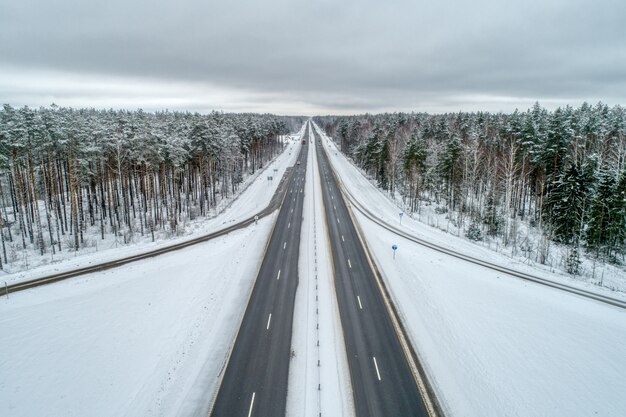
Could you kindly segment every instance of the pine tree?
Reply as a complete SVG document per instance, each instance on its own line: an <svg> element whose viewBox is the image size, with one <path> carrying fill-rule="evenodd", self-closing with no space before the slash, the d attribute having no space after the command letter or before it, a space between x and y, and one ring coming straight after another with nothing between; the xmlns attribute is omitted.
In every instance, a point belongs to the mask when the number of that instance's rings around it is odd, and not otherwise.
<svg viewBox="0 0 626 417"><path fill-rule="evenodd" d="M408 178L409 185L409 190L408 191L411 211L416 211L419 201L420 181L426 167L426 161L428 154L427 145L425 141L418 136L417 132L414 132L406 146L402 157L403 171L404 175Z"/></svg>
<svg viewBox="0 0 626 417"><path fill-rule="evenodd" d="M551 190L546 203L546 221L550 224L553 235L557 241L565 243L571 243L580 236L584 225L585 216L588 209L589 195L593 179L592 174L586 166L581 166L572 162L567 169L558 177Z"/></svg>
<svg viewBox="0 0 626 417"><path fill-rule="evenodd" d="M456 204L459 196L457 191L459 173L457 167L457 162L461 153L461 145L458 136L449 133L449 137L446 143L444 151L440 158L438 166L438 170L445 183L447 192L447 202L448 206L455 210Z"/></svg>
<svg viewBox="0 0 626 417"><path fill-rule="evenodd" d="M612 236L615 232L613 225L616 220L612 218L617 215L614 205L616 201L614 200L615 184L616 184L614 174L604 170L601 175L589 212L589 221L586 233L586 243L588 248L596 252L606 254L610 251L610 243Z"/></svg>
<svg viewBox="0 0 626 417"><path fill-rule="evenodd" d="M609 226L610 233L610 247L611 253L621 253L622 255L626 254L626 171L625 169L617 182L612 192L610 207L611 206L612 211L611 216L611 222Z"/></svg>

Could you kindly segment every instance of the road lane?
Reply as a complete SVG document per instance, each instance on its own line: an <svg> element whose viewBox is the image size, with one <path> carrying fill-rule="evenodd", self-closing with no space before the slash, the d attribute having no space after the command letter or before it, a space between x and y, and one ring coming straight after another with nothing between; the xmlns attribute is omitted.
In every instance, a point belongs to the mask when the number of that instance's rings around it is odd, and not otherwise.
<svg viewBox="0 0 626 417"><path fill-rule="evenodd" d="M297 190L304 184L309 140L302 147L292 176L287 187L294 192L284 199L256 281L218 392L209 415L213 417L250 416L284 416L286 404L295 295L298 282L298 264L304 193ZM304 137L308 139L309 125Z"/></svg>
<svg viewBox="0 0 626 417"><path fill-rule="evenodd" d="M329 165L328 159L317 134L316 149L322 183L322 191L333 257L333 264L336 289L352 383L355 408L357 417L383 416L387 417L420 416L429 416L386 308L385 303L346 205ZM367 300L367 308L363 308L362 300Z"/></svg>

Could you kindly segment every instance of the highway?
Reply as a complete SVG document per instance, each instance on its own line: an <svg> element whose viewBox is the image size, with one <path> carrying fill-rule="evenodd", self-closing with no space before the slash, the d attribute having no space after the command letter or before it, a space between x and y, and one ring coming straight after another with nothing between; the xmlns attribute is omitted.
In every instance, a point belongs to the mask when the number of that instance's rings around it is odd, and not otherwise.
<svg viewBox="0 0 626 417"><path fill-rule="evenodd" d="M386 307L383 297L340 190L330 167L328 159L317 136L316 149L318 157L324 203L332 253L335 283L351 378L356 417L382 416L388 417L429 416L427 410Z"/></svg>
<svg viewBox="0 0 626 417"><path fill-rule="evenodd" d="M208 415L215 417L285 416L295 295L298 282L298 264L308 146L308 141L302 147L293 174L287 181L287 190L241 324L216 397ZM308 138L308 133L312 130L309 124L303 138Z"/></svg>

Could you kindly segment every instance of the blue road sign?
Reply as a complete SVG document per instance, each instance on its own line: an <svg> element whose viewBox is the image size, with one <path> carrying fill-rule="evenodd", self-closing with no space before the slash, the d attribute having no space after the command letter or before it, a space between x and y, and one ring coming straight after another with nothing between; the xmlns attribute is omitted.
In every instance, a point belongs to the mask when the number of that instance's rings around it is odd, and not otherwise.
<svg viewBox="0 0 626 417"><path fill-rule="evenodd" d="M393 251L397 250L398 246L397 248L397 245L394 244L392 247L392 250L395 250Z"/></svg>

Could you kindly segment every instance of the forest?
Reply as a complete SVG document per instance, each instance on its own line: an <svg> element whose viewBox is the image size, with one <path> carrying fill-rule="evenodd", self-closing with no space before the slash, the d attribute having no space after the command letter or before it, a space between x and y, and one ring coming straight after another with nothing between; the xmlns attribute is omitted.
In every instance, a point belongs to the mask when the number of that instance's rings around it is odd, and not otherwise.
<svg viewBox="0 0 626 417"><path fill-rule="evenodd" d="M623 264L626 251L626 110L620 106L610 107L601 103L594 105L584 104L578 108L566 107L550 111L536 103L530 110L493 114L485 112L440 114L403 113L315 118L316 122L336 141L338 147L374 180L380 189L399 197L409 212L414 213L432 205L471 240L497 238L514 253L543 264L549 261L551 241L568 248L562 261L565 271L578 275L583 253L594 259L615 264Z"/></svg>
<svg viewBox="0 0 626 417"><path fill-rule="evenodd" d="M159 229L175 236L181 224L201 216L207 216L218 200L234 193L247 175L260 169L283 149L282 135L299 128L300 120L270 115L213 113L202 115L197 113L126 111L63 108L54 105L48 108L15 108L5 104L0 111L0 238L1 242L0 267L19 258L20 252L30 250L42 255L81 249L89 232L104 239L113 235L120 244L132 242L137 235L154 237Z"/></svg>

